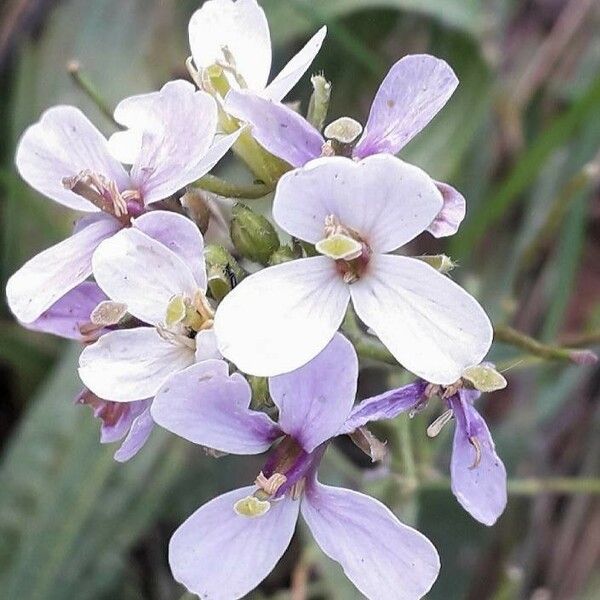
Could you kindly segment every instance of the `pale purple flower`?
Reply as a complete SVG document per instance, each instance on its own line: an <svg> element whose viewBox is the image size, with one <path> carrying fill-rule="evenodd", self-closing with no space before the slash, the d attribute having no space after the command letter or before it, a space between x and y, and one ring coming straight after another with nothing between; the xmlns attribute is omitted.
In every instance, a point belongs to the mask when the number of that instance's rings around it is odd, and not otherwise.
<svg viewBox="0 0 600 600"><path fill-rule="evenodd" d="M269 380L270 393L279 410L279 422L275 423L266 414L249 409L251 393L248 383L240 374L229 375L223 362L197 364L171 378L157 394L151 410L157 423L190 441L225 452L239 454L260 454L279 440L254 485L231 491L207 503L188 518L173 535L169 548L169 561L175 578L202 598L240 598L257 586L272 570L290 543L300 512L323 552L342 566L346 575L365 597L378 600L407 600L421 598L430 589L439 572L439 558L433 545L419 532L399 522L393 513L377 500L351 490L323 485L317 479L317 468L330 440L340 432L360 407L353 408L358 372L358 360L352 345L339 333L314 360L296 371Z"/></svg>
<svg viewBox="0 0 600 600"><path fill-rule="evenodd" d="M150 398L170 375L191 365L196 361L220 357L212 328L212 311L205 297L207 282L203 253L203 241L201 233L191 221L180 215L163 211L152 211L135 219L131 227L123 230L100 244L92 259L93 273L97 283L112 301L125 305L128 313L142 322L142 326L112 331L104 335L94 344L86 347L80 357L79 374L84 384L94 393L103 399L126 402Z"/></svg>
<svg viewBox="0 0 600 600"><path fill-rule="evenodd" d="M57 106L46 111L40 120L24 133L17 149L16 164L22 178L35 189L58 203L89 215L79 221L72 236L35 256L10 278L7 285L8 305L22 323L31 323L91 274L91 256L99 244L130 223L131 218L139 215L152 203L165 198L209 171L236 140L238 133L214 141L217 130L217 107L214 99L205 93L196 91L192 84L181 80L168 83L158 92L125 99L116 109L115 118L130 129L117 134L112 144L134 163L129 174L111 154L105 138L78 109L70 106Z"/></svg>
<svg viewBox="0 0 600 600"><path fill-rule="evenodd" d="M496 452L494 443L486 423L473 404L481 396L480 392L460 385L456 391L444 400L450 411L442 415L436 423L436 432L427 432L436 436L441 427L453 417L456 424L450 466L452 491L463 508L481 523L489 526L493 525L504 510L507 502L507 477L505 467ZM427 401L427 382L418 381L413 384L386 393L365 401L358 405L343 431L347 432L380 418L393 418L402 413L421 409Z"/></svg>
<svg viewBox="0 0 600 600"><path fill-rule="evenodd" d="M201 71L215 65L221 66L230 85L234 88L246 88L267 98L280 101L294 86L309 67L320 49L326 34L326 27L322 27L288 63L283 69L271 82L267 84L271 69L272 53L269 27L264 11L255 0L208 0L193 15L189 24L189 41L193 60L197 68Z"/></svg>
<svg viewBox="0 0 600 600"><path fill-rule="evenodd" d="M481 361L491 345L492 329L489 319L477 301L451 280L420 260L389 253L410 241L427 228L442 206L442 196L432 181L422 170L388 154L378 154L359 161L338 157L316 159L304 167L285 174L278 183L273 206L273 216L278 225L291 235L315 245L322 255L292 261L262 270L241 282L219 305L215 318L215 328L220 352L248 374L270 376L290 371L306 363L327 345L342 322L350 299L360 319L371 328L402 365L422 378L435 383L450 384L460 378L464 369Z"/></svg>
<svg viewBox="0 0 600 600"><path fill-rule="evenodd" d="M427 125L446 103L458 85L458 80L450 66L444 61L428 55L408 55L394 64L382 83L374 99L363 135L354 148L352 155L356 160L380 153L396 154ZM251 124L253 136L267 150L296 167L302 166L309 161L322 155L326 140L318 131L296 112L284 105L247 92L233 90L227 95L226 108L231 114ZM428 227L428 231L436 237L450 236L456 232L465 215L466 205L463 195L446 183L435 182L444 199L443 208Z"/></svg>
<svg viewBox="0 0 600 600"><path fill-rule="evenodd" d="M100 440L102 444L114 443L123 440L114 455L114 459L120 462L126 462L135 456L146 443L154 427L154 422L150 413L151 399L144 400L127 403L119 403L100 399L88 390L84 389L77 398L77 403L90 406L95 417L101 420Z"/></svg>

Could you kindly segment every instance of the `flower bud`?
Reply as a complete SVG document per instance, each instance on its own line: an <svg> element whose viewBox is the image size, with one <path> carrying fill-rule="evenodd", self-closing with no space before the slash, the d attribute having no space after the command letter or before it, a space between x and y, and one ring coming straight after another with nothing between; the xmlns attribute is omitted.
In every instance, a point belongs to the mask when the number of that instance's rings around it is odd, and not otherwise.
<svg viewBox="0 0 600 600"><path fill-rule="evenodd" d="M327 81L323 75L312 75L311 82L313 86L313 92L310 99L307 116L307 120L319 131L323 130L324 123L327 116L330 101L331 87L331 83Z"/></svg>
<svg viewBox="0 0 600 600"><path fill-rule="evenodd" d="M263 216L254 212L245 205L238 203L233 209L230 230L231 238L233 243L242 256L255 263L267 265L271 256L280 246L279 238L272 224Z"/></svg>
<svg viewBox="0 0 600 600"><path fill-rule="evenodd" d="M272 266L293 260L300 257L293 249L286 245L287 246L282 246L272 254L269 260L269 266Z"/></svg>
<svg viewBox="0 0 600 600"><path fill-rule="evenodd" d="M226 249L221 246L209 244L205 248L204 252L207 269L208 288L213 298L218 301L222 300L246 275L245 271L242 269L234 258Z"/></svg>
<svg viewBox="0 0 600 600"><path fill-rule="evenodd" d="M268 382L267 378L256 376L248 376L247 378L252 391L251 408L255 410L267 409L274 406L269 393Z"/></svg>
<svg viewBox="0 0 600 600"><path fill-rule="evenodd" d="M202 234L205 234L209 225L211 213L205 197L206 192L198 189L191 188L181 197L180 202L193 222L196 223Z"/></svg>

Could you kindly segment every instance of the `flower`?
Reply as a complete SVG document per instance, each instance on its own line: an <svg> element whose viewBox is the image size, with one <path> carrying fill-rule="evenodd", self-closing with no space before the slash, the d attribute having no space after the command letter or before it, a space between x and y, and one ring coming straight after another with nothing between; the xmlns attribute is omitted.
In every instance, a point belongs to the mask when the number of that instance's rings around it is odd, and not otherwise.
<svg viewBox="0 0 600 600"><path fill-rule="evenodd" d="M492 328L487 316L478 303L455 283L419 259L387 254L410 241L427 227L442 206L442 197L433 182L423 171L388 154L379 154L355 162L342 157L320 158L283 176L278 185L273 206L273 219L291 235L315 245L321 255L292 261L265 269L244 279L219 305L215 318L215 328L220 352L248 374L269 376L290 371L306 363L327 345L340 325L351 298L359 318L371 328L402 365L425 380L449 385L459 378L466 367L480 362L491 346Z"/></svg>
<svg viewBox="0 0 600 600"><path fill-rule="evenodd" d="M120 446L114 454L114 459L120 462L126 462L135 456L146 443L154 427L154 422L150 414L151 399L127 403L120 403L102 400L85 388L77 397L77 402L91 407L95 417L101 419L101 436L100 440L102 444L111 443L123 440Z"/></svg>
<svg viewBox="0 0 600 600"><path fill-rule="evenodd" d="M231 491L207 503L188 518L173 535L169 548L169 561L175 578L201 598L240 598L252 590L268 575L289 545L300 512L316 540L326 554L341 564L346 575L366 597L379 600L390 598L417 599L427 593L439 573L439 559L435 548L423 535L402 523L379 501L351 490L323 485L317 480L316 471L328 444L351 418L358 373L358 360L352 345L339 333L314 360L294 372L269 379L270 394L279 410L279 422L275 423L266 414L248 409L251 395L249 385L240 374L228 375L226 364L207 362L195 365L171 378L158 393L151 409L155 422L190 441L225 452L240 454L261 454L279 439L254 485Z"/></svg>
<svg viewBox="0 0 600 600"><path fill-rule="evenodd" d="M429 426L427 434L434 438L453 417L456 423L450 468L452 491L463 508L478 521L489 526L493 525L505 509L507 501L507 479L505 467L496 452L494 443L486 423L474 406L482 391L492 391L506 387L506 381L489 362L467 368L460 379L451 386L433 386L422 381L418 381L410 386L391 391L363 402L354 412L352 418L348 420L344 431L361 427L374 420L385 418L391 419L404 412L412 412L422 409L432 395L439 394L448 409Z"/></svg>
<svg viewBox="0 0 600 600"><path fill-rule="evenodd" d="M192 84L180 80L167 83L159 92L126 98L116 107L115 118L130 129L114 135L112 146L122 145L121 154L134 163L129 174L111 154L106 139L77 108L69 106L56 106L45 112L40 121L29 128L22 137L17 150L16 165L23 179L38 191L60 204L88 214L77 223L73 235L31 259L9 279L7 286L8 304L15 315L23 324L32 322L91 274L91 256L100 243L124 227L128 227L132 218L142 213L149 204L165 198L209 171L237 139L238 132L214 142L217 125L217 108L214 99L204 92L197 92Z"/></svg>
<svg viewBox="0 0 600 600"><path fill-rule="evenodd" d="M163 211L152 211L135 219L132 227L123 230L100 244L92 259L93 273L97 283L112 301L125 305L128 313L142 322L142 326L112 331L104 335L94 344L85 348L80 357L79 374L84 384L96 395L107 400L126 402L151 398L163 382L172 374L200 360L219 357L212 329L212 310L205 296L207 283L203 254L203 239L197 227L183 216Z"/></svg>
<svg viewBox="0 0 600 600"><path fill-rule="evenodd" d="M444 61L428 55L408 55L394 64L382 83L374 99L363 135L358 139L363 127L352 119L342 118L328 126L324 133L336 138L343 137L349 154L357 160L378 153L396 154L431 121L448 100L458 85L458 80L450 66ZM265 99L247 92L233 90L227 95L226 108L234 116L252 124L252 136L267 150L296 167L303 166L306 162L335 150L322 134L296 112L282 104ZM436 237L454 235L465 216L466 206L464 197L447 183L435 182L444 199L443 208L429 225L428 231Z"/></svg>
<svg viewBox="0 0 600 600"><path fill-rule="evenodd" d="M208 0L193 15L189 24L189 42L194 63L201 72L216 66L221 68L231 87L238 88L247 88L263 96L277 101L283 99L307 70L320 49L326 34L326 27L322 27L296 55L292 58L278 75L267 85L271 68L272 54L269 27L264 12L255 0Z"/></svg>

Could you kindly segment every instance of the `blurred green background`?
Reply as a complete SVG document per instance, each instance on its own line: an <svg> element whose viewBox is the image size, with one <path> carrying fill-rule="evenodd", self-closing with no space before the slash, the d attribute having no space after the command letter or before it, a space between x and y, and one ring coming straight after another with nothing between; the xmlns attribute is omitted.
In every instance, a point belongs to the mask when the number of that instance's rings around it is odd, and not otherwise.
<svg viewBox="0 0 600 600"><path fill-rule="evenodd" d="M469 213L458 235L449 241L419 240L415 252L447 252L461 264L452 276L479 298L497 325L509 324L547 343L598 348L600 325L600 203L598 184L600 133L600 6L593 0L263 0L275 47L274 73L323 22L329 25L328 38L313 67L333 81L332 117L348 114L364 122L374 91L392 63L407 53L428 52L448 60L462 84L445 109L401 156L464 191ZM261 460L230 457L215 459L163 432L155 432L149 445L126 466L112 461L114 449L98 445L99 426L86 408L72 405L79 386L75 370L77 349L51 337L30 333L16 325L2 303L0 345L2 399L0 405L0 598L6 600L124 599L177 600L185 593L170 577L166 556L169 535L182 520L211 496L250 482ZM600 373L597 367L545 361L498 342L491 357L508 370L509 389L483 398L481 404L509 473L512 489L507 510L493 529L478 524L460 509L446 483L451 426L436 441L426 440L425 428L436 415L434 407L410 421L405 417L378 430L392 451L391 476L367 463L344 442L329 451L321 479L374 493L430 537L439 550L443 567L429 599L600 599L599 409ZM108 134L112 126L68 77L66 63L75 58L111 105L126 96L156 89L169 79L186 76L187 22L198 0L5 0L0 6L0 120L1 284L30 256L62 238L75 217L27 188L16 176L12 161L19 134L46 108L57 103L77 104ZM360 597L335 565L319 553L301 527L288 553L252 598L349 599ZM365 362L361 378L362 395L375 393L403 376L387 367ZM307 74L290 97L306 103L310 91ZM415 487L402 483L413 459L422 483ZM241 169L225 162L219 169L223 177L237 177Z"/></svg>

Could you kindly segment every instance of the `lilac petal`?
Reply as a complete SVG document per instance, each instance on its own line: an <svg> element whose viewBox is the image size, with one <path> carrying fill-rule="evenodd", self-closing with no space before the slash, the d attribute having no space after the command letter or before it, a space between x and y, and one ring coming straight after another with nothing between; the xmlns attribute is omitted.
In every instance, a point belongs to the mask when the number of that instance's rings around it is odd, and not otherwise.
<svg viewBox="0 0 600 600"><path fill-rule="evenodd" d="M479 521L489 526L493 525L504 510L507 502L507 479L505 467L495 451L495 446L488 428L482 417L463 395L462 391L449 400L456 419L456 423L451 464L451 479L452 491L463 508ZM479 465L477 463L477 448L469 439L474 437L480 449Z"/></svg>
<svg viewBox="0 0 600 600"><path fill-rule="evenodd" d="M182 295L191 300L199 288L190 269L180 257L159 241L155 240L136 228L129 228L121 231L98 247L92 259L93 273L98 284L111 300L125 304L129 313L146 323L156 325L163 323L169 302L175 295Z"/></svg>
<svg viewBox="0 0 600 600"><path fill-rule="evenodd" d="M406 368L428 382L448 385L457 381L466 367L479 363L487 353L492 341L492 326L483 309L474 298L451 280L420 260L396 255L373 255L370 260L368 274L350 286L353 304L360 319L373 330L398 361Z"/></svg>
<svg viewBox="0 0 600 600"><path fill-rule="evenodd" d="M192 442L224 452L238 454L258 454L268 449L274 440L281 436L281 431L266 414L249 409L251 390L246 380L238 373L228 376L226 362L213 359L198 363L180 372L168 379L157 393L152 406L152 414L155 421L164 428Z"/></svg>
<svg viewBox="0 0 600 600"><path fill-rule="evenodd" d="M226 110L239 119L252 125L252 136L268 151L284 160L294 167L302 166L309 161L320 156L322 147L325 141L321 134L300 115L282 104L274 102L248 92L231 90L226 97Z"/></svg>
<svg viewBox="0 0 600 600"><path fill-rule="evenodd" d="M135 139L142 139L141 147L131 170L131 176L142 196L146 205L163 199L205 174L210 167L206 168L204 158L213 143L217 126L217 104L209 94L197 90L191 83L181 80L166 83L160 91L127 99L120 103L115 112L115 118L130 128Z"/></svg>
<svg viewBox="0 0 600 600"><path fill-rule="evenodd" d="M349 296L347 287L336 272L335 263L327 257L319 256L292 261L262 270L246 278L230 292L220 304L216 311L214 327L221 354L236 364L240 370L254 375L271 376L291 371L305 364L319 353L329 342L340 325L347 307Z"/></svg>
<svg viewBox="0 0 600 600"><path fill-rule="evenodd" d="M95 406L90 403L94 409L94 416L102 421L100 436L100 442L103 444L113 443L123 439L129 432L135 419L148 407L148 401L144 400L125 404L98 399L99 406Z"/></svg>
<svg viewBox="0 0 600 600"><path fill-rule="evenodd" d="M269 379L269 386L271 397L279 409L279 424L282 429L300 443L306 452L311 453L317 446L336 435L348 417L356 395L358 372L358 361L356 353L352 345L345 337L338 333L318 355L305 365L292 372Z"/></svg>
<svg viewBox="0 0 600 600"><path fill-rule="evenodd" d="M431 121L452 95L458 84L458 79L449 65L444 61L428 55L410 55L403 58L393 65L381 85L374 99L364 133L355 150L355 155L360 158L378 153L387 153L396 154Z"/></svg>
<svg viewBox="0 0 600 600"><path fill-rule="evenodd" d="M466 214L466 202L464 197L454 188L447 184L439 182L435 182L443 197L443 207L434 220L429 226L427 230L433 235L438 238L454 235L457 231Z"/></svg>
<svg viewBox="0 0 600 600"><path fill-rule="evenodd" d="M129 433L119 448L114 455L114 459L119 462L126 462L136 455L146 443L154 427L154 423L150 411L150 406L147 401L146 409L133 420Z"/></svg>
<svg viewBox="0 0 600 600"><path fill-rule="evenodd" d="M389 252L407 243L426 229L442 207L442 198L432 179L420 169L387 154L380 154L358 162L342 157L318 158L304 167L285 174L279 181L273 204L273 217L282 228L292 235L315 244L324 238L325 219L333 214L342 224L358 232L374 252Z"/></svg>
<svg viewBox="0 0 600 600"><path fill-rule="evenodd" d="M81 111L71 106L56 106L45 112L39 121L27 129L20 140L16 156L17 169L25 181L40 193L70 208L88 212L95 212L99 210L82 197L66 189L61 182L63 178L75 175L83 170L88 169L115 182L121 191L130 187L129 177L123 168L110 154L106 140Z"/></svg>
<svg viewBox="0 0 600 600"><path fill-rule="evenodd" d="M285 66L282 70L264 90L264 96L275 101L281 101L294 86L308 69L321 48L323 42L327 32L327 26L322 26L305 45Z"/></svg>
<svg viewBox="0 0 600 600"><path fill-rule="evenodd" d="M85 281L68 292L33 322L23 324L27 329L56 335L63 338L83 341L87 338L80 332L80 326L90 323L90 316L94 308L101 302L108 298L94 282Z"/></svg>
<svg viewBox="0 0 600 600"><path fill-rule="evenodd" d="M65 240L40 253L31 259L9 279L6 290L8 305L19 321L26 323L32 323L67 293L85 280L92 272L91 261L92 255L99 244L119 230L121 226L117 219L107 216L93 222Z"/></svg>
<svg viewBox="0 0 600 600"><path fill-rule="evenodd" d="M229 492L216 498L204 505L193 514L176 530L169 543L169 561L174 578L192 592L202 598L235 600L243 597L258 585L273 569L290 543L298 517L299 502L287 498L271 503L270 510L261 516L252 518L239 515L234 511L234 504L256 491L254 485Z"/></svg>
<svg viewBox="0 0 600 600"><path fill-rule="evenodd" d="M172 343L163 339L153 327L138 327L137 328L112 331L104 335L95 343L85 348L80 356L79 363L79 375L84 384L94 393L101 398L118 402L127 402L151 398L169 377L194 363L194 350L185 346Z"/></svg>
<svg viewBox="0 0 600 600"><path fill-rule="evenodd" d="M196 363L210 359L222 359L222 356L218 348L218 344L214 328L210 328L198 332L195 338L196 346L195 357Z"/></svg>
<svg viewBox="0 0 600 600"><path fill-rule="evenodd" d="M372 600L416 600L425 595L436 580L440 567L438 554L429 540L417 531L401 523L390 510L377 500L355 491L323 485L314 480L307 487L305 497L301 505L302 514L318 544L327 555L342 566L345 574L363 595Z"/></svg>
<svg viewBox="0 0 600 600"><path fill-rule="evenodd" d="M146 213L135 219L133 225L148 236L160 242L182 259L192 272L198 286L202 291L206 290L206 272L204 256L204 243L202 234L196 225L189 219L180 214L159 210Z"/></svg>
<svg viewBox="0 0 600 600"><path fill-rule="evenodd" d="M250 89L261 90L266 86L271 66L271 43L268 23L263 10L255 0L208 0L193 14L189 24L189 40L192 57L197 68L204 69L216 63L223 62L226 58L223 53L223 48L227 48L232 57L238 72ZM232 74L225 72L226 75L234 87L238 84Z"/></svg>
<svg viewBox="0 0 600 600"><path fill-rule="evenodd" d="M364 400L355 406L339 433L350 433L370 422L391 419L414 408L422 401L427 383L422 381L418 381L399 388L391 390L381 394Z"/></svg>

